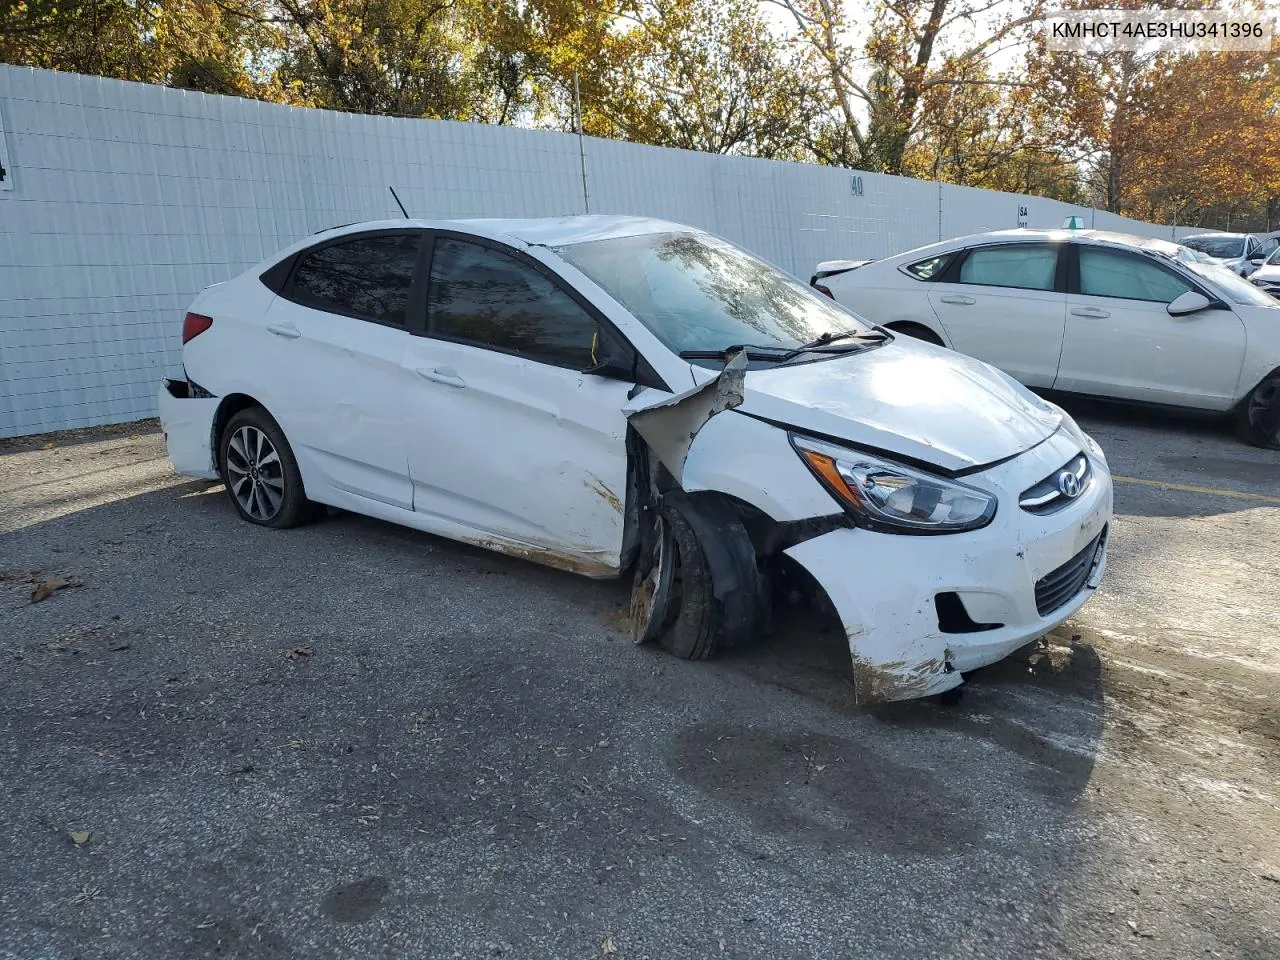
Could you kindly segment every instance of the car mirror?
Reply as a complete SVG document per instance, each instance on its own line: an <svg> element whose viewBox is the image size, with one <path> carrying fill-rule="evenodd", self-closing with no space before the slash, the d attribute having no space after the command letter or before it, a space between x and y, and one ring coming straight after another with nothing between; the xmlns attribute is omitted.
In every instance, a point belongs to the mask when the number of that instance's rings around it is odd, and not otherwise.
<svg viewBox="0 0 1280 960"><path fill-rule="evenodd" d="M1255 258L1250 260L1251 264L1256 267L1261 267L1265 261L1264 262L1264 258Z"/></svg>
<svg viewBox="0 0 1280 960"><path fill-rule="evenodd" d="M631 351L620 349L610 336L601 336L598 332L593 334L591 355L592 363L582 372L589 374L626 382L635 382L635 357Z"/></svg>
<svg viewBox="0 0 1280 960"><path fill-rule="evenodd" d="M1211 306L1211 301L1202 294L1194 291L1186 291L1167 305L1167 312L1172 316L1186 316L1206 309Z"/></svg>

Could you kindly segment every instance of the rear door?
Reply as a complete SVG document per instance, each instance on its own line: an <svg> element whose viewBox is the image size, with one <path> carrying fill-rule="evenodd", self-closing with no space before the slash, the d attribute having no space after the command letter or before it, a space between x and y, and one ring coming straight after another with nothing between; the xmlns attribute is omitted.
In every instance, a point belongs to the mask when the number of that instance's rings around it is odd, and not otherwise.
<svg viewBox="0 0 1280 960"><path fill-rule="evenodd" d="M967 249L949 265L944 275L929 284L928 299L956 351L990 362L1029 386L1050 387L1054 380L1061 351L1065 322L1064 277L1059 269L1061 244L1042 242L1015 242L979 246Z"/></svg>
<svg viewBox="0 0 1280 960"><path fill-rule="evenodd" d="M1241 319L1225 305L1177 317L1169 315L1166 305L1187 291L1197 291L1215 301L1218 295L1149 256L1102 245L1073 243L1067 327L1056 389L1158 403L1225 409L1234 398L1245 352L1245 330Z"/></svg>
<svg viewBox="0 0 1280 960"><path fill-rule="evenodd" d="M309 494L322 494L322 487L409 509L413 501L402 428L403 357L412 339L407 327L415 312L415 276L425 234L419 230L346 235L299 253L284 287L265 313L277 399L272 412L280 422L300 462Z"/></svg>
<svg viewBox="0 0 1280 960"><path fill-rule="evenodd" d="M611 342L625 350L612 328L546 268L521 252L475 237L442 233L435 236L427 298L427 335L414 338L405 359L409 388L406 406L409 467L413 482L415 510L463 527L461 539L492 535L501 542L484 544L519 553L510 543L528 545L528 557L598 575L616 570L622 546L627 475L626 420L621 409L633 384L584 372Z"/></svg>

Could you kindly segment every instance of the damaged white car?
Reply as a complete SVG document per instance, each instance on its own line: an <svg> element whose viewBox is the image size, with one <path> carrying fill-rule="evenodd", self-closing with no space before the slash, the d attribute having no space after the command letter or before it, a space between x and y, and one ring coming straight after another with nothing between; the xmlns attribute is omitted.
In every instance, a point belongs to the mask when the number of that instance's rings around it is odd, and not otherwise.
<svg viewBox="0 0 1280 960"><path fill-rule="evenodd" d="M870 325L797 280L714 236L671 223L638 218L587 216L561 219L367 223L326 231L197 296L183 325L184 379L166 381L158 398L170 457L178 473L223 481L235 509L250 523L294 527L328 504L595 577L633 576L633 635L691 659L751 637L767 619L770 577L790 560L811 574L837 612L848 638L859 702L939 694L1056 626L1085 604L1103 573L1113 493L1104 453L1068 416L987 364Z"/></svg>

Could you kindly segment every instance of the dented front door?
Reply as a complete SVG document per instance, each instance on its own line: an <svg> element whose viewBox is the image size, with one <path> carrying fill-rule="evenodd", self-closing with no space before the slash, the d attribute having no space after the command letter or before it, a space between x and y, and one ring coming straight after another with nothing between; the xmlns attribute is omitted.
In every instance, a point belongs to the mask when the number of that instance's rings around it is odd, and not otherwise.
<svg viewBox="0 0 1280 960"><path fill-rule="evenodd" d="M409 366L416 371L405 422L415 509L479 532L528 544L528 558L598 576L617 571L622 542L627 466L625 443L626 420L620 409L626 401L627 384L476 347L418 337L410 351Z"/></svg>

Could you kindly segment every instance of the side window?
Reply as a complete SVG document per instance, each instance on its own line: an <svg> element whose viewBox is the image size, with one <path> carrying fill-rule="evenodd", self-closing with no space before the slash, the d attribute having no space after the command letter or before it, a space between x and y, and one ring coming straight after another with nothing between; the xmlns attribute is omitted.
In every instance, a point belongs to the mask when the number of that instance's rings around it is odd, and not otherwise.
<svg viewBox="0 0 1280 960"><path fill-rule="evenodd" d="M352 315L381 323L404 326L421 237L420 233L368 237L330 244L301 255L290 282L289 299L317 309Z"/></svg>
<svg viewBox="0 0 1280 960"><path fill-rule="evenodd" d="M917 279L925 281L934 280L945 271L953 258L954 254L948 253L907 265L903 269Z"/></svg>
<svg viewBox="0 0 1280 960"><path fill-rule="evenodd" d="M972 249L960 266L959 283L1039 290L1054 290L1058 252L1057 247L1046 244L1025 244L1007 244Z"/></svg>
<svg viewBox="0 0 1280 960"><path fill-rule="evenodd" d="M1266 258L1271 256L1277 249L1280 244L1280 239L1273 237L1268 237L1262 241L1254 258Z"/></svg>
<svg viewBox="0 0 1280 960"><path fill-rule="evenodd" d="M490 347L556 366L583 370L593 365L593 347L599 327L594 319L557 285L539 271L499 251L473 243L442 238L435 242L428 298L429 332L439 336Z"/></svg>
<svg viewBox="0 0 1280 960"><path fill-rule="evenodd" d="M1164 267L1144 257L1081 244L1079 248L1080 292L1087 295L1147 301L1166 304L1193 288L1190 283Z"/></svg>

